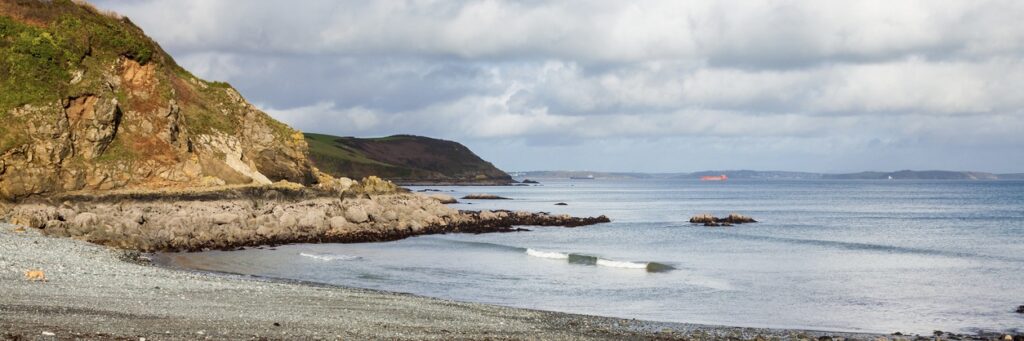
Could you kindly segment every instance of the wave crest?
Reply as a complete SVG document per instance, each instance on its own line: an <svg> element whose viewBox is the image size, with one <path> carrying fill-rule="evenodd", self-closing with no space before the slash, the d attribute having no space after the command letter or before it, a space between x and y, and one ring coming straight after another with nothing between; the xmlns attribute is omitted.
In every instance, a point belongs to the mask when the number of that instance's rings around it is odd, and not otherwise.
<svg viewBox="0 0 1024 341"><path fill-rule="evenodd" d="M299 253L300 256L312 258L317 260L326 261L349 261L358 260L362 258L358 256L345 255L341 254L325 254L303 253Z"/></svg>
<svg viewBox="0 0 1024 341"><path fill-rule="evenodd" d="M551 252L541 251L529 248L526 250L526 254L530 256L542 258L557 259L569 259L569 254L557 252Z"/></svg>
<svg viewBox="0 0 1024 341"><path fill-rule="evenodd" d="M664 272L676 269L670 265L654 262L638 262L614 260L601 258L595 256L571 253L541 251L533 249L526 249L526 254L534 257L552 259L565 259L568 263L582 265L599 266L628 269L643 269L649 272Z"/></svg>

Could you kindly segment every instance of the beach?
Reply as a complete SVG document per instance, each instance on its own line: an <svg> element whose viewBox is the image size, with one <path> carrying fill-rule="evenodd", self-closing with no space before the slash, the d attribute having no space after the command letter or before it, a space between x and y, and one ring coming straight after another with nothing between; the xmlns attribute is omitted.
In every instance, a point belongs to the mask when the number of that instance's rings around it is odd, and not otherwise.
<svg viewBox="0 0 1024 341"><path fill-rule="evenodd" d="M823 336L851 339L869 339L886 338L881 335L819 332L777 329L740 328L652 322L559 313L434 299L411 295L241 276L173 270L138 262L136 254L66 238L48 237L31 228L19 233L14 225L0 224L0 327L0 339L112 339L183 340L206 339L548 339L756 339L818 339ZM25 272L34 269L43 270L47 282L25 280Z"/></svg>

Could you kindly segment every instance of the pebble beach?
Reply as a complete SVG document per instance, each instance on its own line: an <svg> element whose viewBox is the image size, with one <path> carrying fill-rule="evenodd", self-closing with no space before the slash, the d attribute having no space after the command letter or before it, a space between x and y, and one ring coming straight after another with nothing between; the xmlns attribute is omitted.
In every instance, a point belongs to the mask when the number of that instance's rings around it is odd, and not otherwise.
<svg viewBox="0 0 1024 341"><path fill-rule="evenodd" d="M424 340L435 339L615 340L628 339L815 339L821 338L874 340L887 337L882 335L726 327L641 321L559 313L434 299L411 295L225 274L204 273L171 269L147 264L145 255L96 245L74 239L45 236L35 229L0 223L0 339L22 340L83 339L156 340L235 339L390 339ZM26 271L39 270L45 274L45 282L26 279Z"/></svg>

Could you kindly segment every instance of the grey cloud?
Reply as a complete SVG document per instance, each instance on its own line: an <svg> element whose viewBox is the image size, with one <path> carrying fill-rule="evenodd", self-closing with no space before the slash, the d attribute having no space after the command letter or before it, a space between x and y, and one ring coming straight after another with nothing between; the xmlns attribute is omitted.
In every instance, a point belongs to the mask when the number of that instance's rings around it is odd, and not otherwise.
<svg viewBox="0 0 1024 341"><path fill-rule="evenodd" d="M968 168L963 154L985 158L983 170L1024 170L1018 160L1024 159L1024 91L1024 26L1016 24L1024 14L1024 2L1007 0L981 1L632 1L340 1L286 1L161 0L103 1L96 4L128 15L198 76L231 82L253 102L281 120L307 131L359 136L410 133L460 140L504 168L597 168L611 170L695 170L692 165L663 156L708 160L701 168L767 168L801 170L846 170L912 168Z"/></svg>

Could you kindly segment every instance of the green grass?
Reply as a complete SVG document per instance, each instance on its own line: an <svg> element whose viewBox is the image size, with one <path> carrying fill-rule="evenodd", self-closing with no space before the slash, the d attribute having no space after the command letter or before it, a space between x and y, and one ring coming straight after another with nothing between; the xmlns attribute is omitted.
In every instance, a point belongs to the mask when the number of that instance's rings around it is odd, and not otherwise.
<svg viewBox="0 0 1024 341"><path fill-rule="evenodd" d="M106 78L124 57L143 65L156 64L155 96L129 96L125 87L115 89L113 94L124 110L148 111L163 108L170 99L176 99L187 129L191 134L208 134L218 132L235 135L239 132L246 107L236 104L226 93L232 86L225 82L205 82L177 65L162 49L129 20L101 13L89 6L78 5L69 0L10 2L10 11L0 12L0 123L0 153L33 140L23 132L28 122L48 122L61 113L55 104L62 100L87 94L107 96ZM283 143L294 143L296 131L264 114L259 119L269 126L278 140ZM45 105L54 107L37 112L21 120L14 120L11 111L24 105ZM102 156L106 162L133 158L126 146L118 146ZM174 78L184 78L189 96L174 91ZM193 86L192 79L202 82L203 86ZM82 79L70 84L80 72Z"/></svg>
<svg viewBox="0 0 1024 341"><path fill-rule="evenodd" d="M304 133L306 140L309 145L309 151L311 155L316 155L322 158L328 158L340 161L373 165L384 167L395 167L395 166L368 158L364 155L344 145L335 142L336 137L328 135L309 133Z"/></svg>
<svg viewBox="0 0 1024 341"><path fill-rule="evenodd" d="M9 17L0 15L0 113L22 105L57 100L68 95L69 83L73 71L81 68L81 64L86 57L110 61L122 56L144 64L151 62L158 50L157 46L137 28L118 19L92 13L86 9L66 1L55 1L41 6L50 6L37 11L45 11L53 21L42 27L25 24Z"/></svg>
<svg viewBox="0 0 1024 341"><path fill-rule="evenodd" d="M379 138L355 138L306 133L305 137L309 146L309 157L317 167L331 175L358 178L370 175L375 175L389 179L422 181L441 180L482 180L507 178L507 175L475 155L467 148L454 142L407 135L397 135Z"/></svg>

